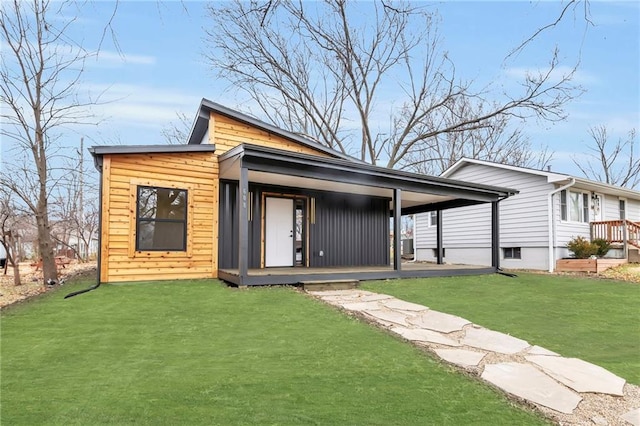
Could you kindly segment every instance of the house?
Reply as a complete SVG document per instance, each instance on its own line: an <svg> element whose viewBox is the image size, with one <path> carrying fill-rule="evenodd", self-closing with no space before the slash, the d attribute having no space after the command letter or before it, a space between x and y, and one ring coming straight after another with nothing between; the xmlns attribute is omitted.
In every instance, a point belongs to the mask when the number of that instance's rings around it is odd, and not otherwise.
<svg viewBox="0 0 640 426"><path fill-rule="evenodd" d="M543 270L554 271L556 260L571 256L565 245L574 237L581 236L587 239L604 238L614 245L615 250L610 251L609 256L623 257L627 252L632 260L637 259L640 229L640 192L555 172L518 167L479 160L463 158L443 173L442 177L492 185L505 185L519 190L518 194L500 202L500 215L499 219L500 235L499 246L500 264L506 268ZM437 236L438 224L442 222L444 261L453 264L461 262L482 265L491 264L492 233L487 206L477 205L440 212L434 211L416 216L416 256L417 260L436 261Z"/></svg>
<svg viewBox="0 0 640 426"><path fill-rule="evenodd" d="M401 215L487 203L487 221L498 214L498 202L516 193L511 189L404 172L366 164L298 135L278 128L203 98L187 143L182 145L95 146L90 149L101 176L100 242L98 256L100 282L203 278L219 278L238 285L292 284L316 280L348 280L486 273L496 272L498 264L465 266L402 264L400 255L400 238L390 240L390 218L395 235L400 235ZM494 225L493 237L497 242L498 228Z"/></svg>

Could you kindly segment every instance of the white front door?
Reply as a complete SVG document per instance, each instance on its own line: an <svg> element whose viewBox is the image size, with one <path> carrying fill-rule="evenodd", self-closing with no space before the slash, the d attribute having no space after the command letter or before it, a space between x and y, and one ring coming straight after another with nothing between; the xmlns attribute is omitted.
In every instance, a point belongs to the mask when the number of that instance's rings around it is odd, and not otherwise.
<svg viewBox="0 0 640 426"><path fill-rule="evenodd" d="M265 224L265 267L284 267L293 266L294 258L294 237L293 232L294 220L293 216L294 210L294 199L284 198L266 197Z"/></svg>

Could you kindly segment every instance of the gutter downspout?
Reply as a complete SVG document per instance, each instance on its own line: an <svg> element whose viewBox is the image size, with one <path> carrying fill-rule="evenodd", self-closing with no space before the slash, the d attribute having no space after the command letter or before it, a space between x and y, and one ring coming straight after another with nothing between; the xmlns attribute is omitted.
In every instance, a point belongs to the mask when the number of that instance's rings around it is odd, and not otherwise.
<svg viewBox="0 0 640 426"><path fill-rule="evenodd" d="M547 203L548 211L548 230L549 234L548 243L548 259L549 263L548 272L552 273L555 269L555 252L554 248L555 244L554 220L553 215L553 195L559 192L567 189L575 184L575 178L570 178L570 182L567 184L550 192L549 191Z"/></svg>
<svg viewBox="0 0 640 426"><path fill-rule="evenodd" d="M96 289L101 285L100 277L101 279L101 266L102 230L102 203L103 191L102 158L94 157L94 164L100 175L99 178L99 193L100 207L98 211L98 239L97 262L97 272L96 283L90 287L67 294L63 299L67 299Z"/></svg>
<svg viewBox="0 0 640 426"><path fill-rule="evenodd" d="M413 259L406 262L409 263L415 263L417 260L417 251L416 247L417 237L416 230L417 232L416 224L416 220L417 214L413 214L412 227L413 248Z"/></svg>

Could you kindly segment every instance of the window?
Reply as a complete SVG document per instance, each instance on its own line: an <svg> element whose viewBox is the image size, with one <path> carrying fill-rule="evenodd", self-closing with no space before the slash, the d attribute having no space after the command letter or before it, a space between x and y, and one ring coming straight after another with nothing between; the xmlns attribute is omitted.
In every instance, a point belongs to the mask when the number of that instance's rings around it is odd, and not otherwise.
<svg viewBox="0 0 640 426"><path fill-rule="evenodd" d="M503 258L506 259L521 259L521 248L519 247L512 247L510 248L503 248Z"/></svg>
<svg viewBox="0 0 640 426"><path fill-rule="evenodd" d="M136 251L186 251L187 217L187 190L144 186L137 186L136 247Z"/></svg>
<svg viewBox="0 0 640 426"><path fill-rule="evenodd" d="M589 222L589 193L562 190L560 196L561 219L565 221L580 222Z"/></svg>
<svg viewBox="0 0 640 426"><path fill-rule="evenodd" d="M619 199L619 217L621 220L625 220L626 218L626 200L622 199Z"/></svg>
<svg viewBox="0 0 640 426"><path fill-rule="evenodd" d="M431 227L437 226L438 224L438 216L437 211L432 211L430 212L429 213L429 222L428 226Z"/></svg>

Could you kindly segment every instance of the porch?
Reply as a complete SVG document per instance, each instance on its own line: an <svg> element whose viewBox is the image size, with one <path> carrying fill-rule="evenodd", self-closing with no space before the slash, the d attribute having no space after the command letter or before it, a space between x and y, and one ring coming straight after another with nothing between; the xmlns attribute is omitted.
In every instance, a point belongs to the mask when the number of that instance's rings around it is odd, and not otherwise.
<svg viewBox="0 0 640 426"><path fill-rule="evenodd" d="M518 192L511 189L451 180L388 169L353 161L321 157L246 144L242 144L220 156L219 264L217 277L238 285L295 284L308 281L364 280L494 273L499 269L499 244L498 205L500 201ZM443 265L444 254L442 228L438 227L436 264L408 264L392 254L401 252L401 216L433 210L441 220L443 210L482 203L491 204L490 219L492 234L492 267Z"/></svg>
<svg viewBox="0 0 640 426"><path fill-rule="evenodd" d="M486 274L495 272L496 268L483 266L455 264L441 264L426 262L402 262L399 269L394 269L393 265L373 267L328 267L324 268L302 267L268 268L253 268L248 270L248 275L241 280L239 269L223 269L218 271L219 278L236 285L293 285L309 281L374 280L404 278L418 278Z"/></svg>
<svg viewBox="0 0 640 426"><path fill-rule="evenodd" d="M640 223L629 220L612 220L608 221L599 221L590 223L591 235L591 239L603 239L612 244L629 244L638 248L640 248Z"/></svg>
<svg viewBox="0 0 640 426"><path fill-rule="evenodd" d="M622 248L625 254L625 258L630 262L640 262L640 223L625 219L625 220L598 221L590 223L590 232L591 240L598 239L602 239L615 246Z"/></svg>

